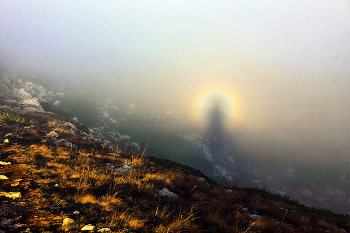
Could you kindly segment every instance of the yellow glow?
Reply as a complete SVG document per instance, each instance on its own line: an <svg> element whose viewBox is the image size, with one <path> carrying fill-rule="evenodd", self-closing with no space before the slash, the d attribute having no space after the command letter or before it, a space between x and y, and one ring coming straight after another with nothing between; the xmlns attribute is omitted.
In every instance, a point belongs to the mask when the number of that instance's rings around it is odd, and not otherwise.
<svg viewBox="0 0 350 233"><path fill-rule="evenodd" d="M232 84L223 82L218 82L214 81L208 83L201 86L195 91L190 104L190 119L192 123L196 126L201 127L205 127L207 123L207 116L213 107L215 101L220 101L220 107L223 112L225 118L225 122L227 127L231 127L238 124L242 120L243 116L243 110L241 102L236 92L233 88Z"/></svg>

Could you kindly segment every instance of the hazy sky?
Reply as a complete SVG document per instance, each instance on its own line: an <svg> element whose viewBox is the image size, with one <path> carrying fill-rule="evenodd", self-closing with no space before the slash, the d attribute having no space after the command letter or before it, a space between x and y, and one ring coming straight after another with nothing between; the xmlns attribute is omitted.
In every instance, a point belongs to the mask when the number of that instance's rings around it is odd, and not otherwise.
<svg viewBox="0 0 350 233"><path fill-rule="evenodd" d="M138 106L170 110L180 115L185 115L193 125L203 126L202 105L208 98L208 92L222 97L231 116L229 127L233 130L238 127L249 130L257 135L264 136L310 151L327 149L349 157L350 143L350 0L321 0L207 1L203 0L131 1L62 0L58 1L0 0L0 65L9 67L32 70L58 78L84 80L88 82L100 82L110 90L121 93Z"/></svg>

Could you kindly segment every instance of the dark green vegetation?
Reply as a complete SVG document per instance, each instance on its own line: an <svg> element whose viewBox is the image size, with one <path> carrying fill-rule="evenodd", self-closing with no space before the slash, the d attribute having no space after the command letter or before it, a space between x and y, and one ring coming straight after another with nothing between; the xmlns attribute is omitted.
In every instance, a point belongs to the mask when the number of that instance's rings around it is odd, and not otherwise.
<svg viewBox="0 0 350 233"><path fill-rule="evenodd" d="M5 134L12 133L12 137L7 137L9 143L0 144L0 161L12 163L0 166L1 174L9 178L0 182L1 198L0 218L12 223L0 225L2 230L8 230L36 232L64 232L67 228L69 232L78 232L86 224L94 225L96 230L103 228L110 228L112 232L328 232L341 232L350 231L350 216L337 214L328 210L309 208L289 198L274 194L262 189L229 187L217 184L198 170L169 160L148 156L144 154L122 153L115 149L82 139L79 135L80 129L74 135L68 131L61 119L49 114L34 114L30 116L17 116L26 119L35 119L38 123L28 127L8 118L1 118L0 123L0 138L3 143ZM51 137L46 137L46 133L54 130L58 133L60 139L73 142L78 148L55 146ZM165 188L177 195L172 197L161 196L159 192ZM12 199L5 195L10 192L19 192L22 196ZM66 226L61 226L64 218L72 218L74 222ZM115 170L124 165L132 169L126 172L119 172ZM15 135L22 135L17 139ZM79 210L79 214L72 213Z"/></svg>
<svg viewBox="0 0 350 233"><path fill-rule="evenodd" d="M37 121L36 119L32 119L26 118L16 113L5 111L0 111L0 119L1 119L18 123L23 124L27 123L28 124L33 124L37 123Z"/></svg>

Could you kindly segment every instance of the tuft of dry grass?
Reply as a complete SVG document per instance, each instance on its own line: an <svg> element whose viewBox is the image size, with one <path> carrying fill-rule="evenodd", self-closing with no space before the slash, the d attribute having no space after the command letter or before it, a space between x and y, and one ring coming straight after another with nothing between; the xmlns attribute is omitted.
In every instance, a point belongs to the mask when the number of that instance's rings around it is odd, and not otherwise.
<svg viewBox="0 0 350 233"><path fill-rule="evenodd" d="M98 201L98 204L102 207L104 211L110 212L114 212L119 209L123 209L126 207L126 203L121 199L116 197L116 196L117 193L112 196L107 195L105 196L100 197Z"/></svg>
<svg viewBox="0 0 350 233"><path fill-rule="evenodd" d="M74 200L76 203L89 204L96 204L98 201L94 195L90 194L86 194L82 195L76 195L74 196Z"/></svg>

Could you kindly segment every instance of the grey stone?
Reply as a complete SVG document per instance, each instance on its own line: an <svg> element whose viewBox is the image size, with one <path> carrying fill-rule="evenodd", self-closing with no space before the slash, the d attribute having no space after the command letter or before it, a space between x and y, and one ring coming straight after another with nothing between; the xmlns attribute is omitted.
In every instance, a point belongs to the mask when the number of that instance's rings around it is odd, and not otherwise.
<svg viewBox="0 0 350 233"><path fill-rule="evenodd" d="M159 192L158 192L160 196L172 197L176 197L178 196L174 193L170 191L166 188L161 189L163 190L159 190Z"/></svg>

